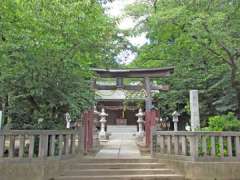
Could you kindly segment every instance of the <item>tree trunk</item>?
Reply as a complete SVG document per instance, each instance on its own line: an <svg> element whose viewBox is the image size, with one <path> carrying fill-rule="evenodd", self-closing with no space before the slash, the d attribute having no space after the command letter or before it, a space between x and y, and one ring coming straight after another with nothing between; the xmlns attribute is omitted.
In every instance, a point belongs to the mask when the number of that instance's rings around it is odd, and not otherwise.
<svg viewBox="0 0 240 180"><path fill-rule="evenodd" d="M240 119L240 89L239 87L237 91L236 89L237 101L237 105L236 114L238 119Z"/></svg>
<svg viewBox="0 0 240 180"><path fill-rule="evenodd" d="M237 74L238 68L236 64L235 63L231 65L231 84L232 88L236 91L236 95L237 105L236 112L235 112L237 117L238 117L239 120L240 118L240 83L238 79L237 78ZM234 60L230 62L235 62Z"/></svg>

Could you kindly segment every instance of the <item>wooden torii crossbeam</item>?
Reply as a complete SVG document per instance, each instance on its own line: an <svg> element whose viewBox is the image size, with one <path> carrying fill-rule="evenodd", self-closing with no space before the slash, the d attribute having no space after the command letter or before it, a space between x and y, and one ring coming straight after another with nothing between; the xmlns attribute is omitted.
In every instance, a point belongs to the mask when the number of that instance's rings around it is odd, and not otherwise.
<svg viewBox="0 0 240 180"><path fill-rule="evenodd" d="M162 68L142 69L99 69L95 68L91 71L95 72L98 77L103 78L116 78L116 85L97 85L96 80L94 81L93 86L96 90L115 90L119 89L126 90L140 90L145 89L146 95L145 103L146 105L146 110L150 110L152 108L152 104L151 91L153 90L168 91L170 86L166 85L155 85L151 82L151 78L158 78L170 76L174 71L174 67L170 67L166 68ZM126 78L141 78L145 79L143 85L125 85L123 79Z"/></svg>

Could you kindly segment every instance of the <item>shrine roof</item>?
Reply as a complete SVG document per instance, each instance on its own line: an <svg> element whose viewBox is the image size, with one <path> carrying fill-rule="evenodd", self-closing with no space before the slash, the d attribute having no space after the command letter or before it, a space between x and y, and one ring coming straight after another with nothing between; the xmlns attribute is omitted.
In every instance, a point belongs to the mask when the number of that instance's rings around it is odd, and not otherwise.
<svg viewBox="0 0 240 180"><path fill-rule="evenodd" d="M165 68L156 68L138 69L100 69L96 68L90 69L93 71L98 75L101 77L106 78L113 78L117 77L134 78L150 77L162 77L171 75L174 71L174 67L169 67Z"/></svg>

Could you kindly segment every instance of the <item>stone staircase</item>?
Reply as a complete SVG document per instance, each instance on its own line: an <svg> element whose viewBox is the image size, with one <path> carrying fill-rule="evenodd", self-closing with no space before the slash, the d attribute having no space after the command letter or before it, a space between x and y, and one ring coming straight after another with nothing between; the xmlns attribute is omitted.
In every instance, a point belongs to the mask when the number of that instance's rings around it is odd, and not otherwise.
<svg viewBox="0 0 240 180"><path fill-rule="evenodd" d="M184 177L182 175L175 173L174 169L169 169L166 164L158 162L157 160L151 159L100 159L91 158L87 159L84 159L77 163L72 164L70 168L62 172L60 176L53 180L184 180Z"/></svg>

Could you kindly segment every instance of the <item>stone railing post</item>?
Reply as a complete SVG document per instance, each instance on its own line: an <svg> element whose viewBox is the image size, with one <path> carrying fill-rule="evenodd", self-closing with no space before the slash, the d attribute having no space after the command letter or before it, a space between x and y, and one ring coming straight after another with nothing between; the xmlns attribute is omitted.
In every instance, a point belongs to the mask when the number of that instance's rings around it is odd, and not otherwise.
<svg viewBox="0 0 240 180"><path fill-rule="evenodd" d="M187 146L186 137L184 134L181 138L181 145L182 151L182 155L186 156L187 154Z"/></svg>
<svg viewBox="0 0 240 180"><path fill-rule="evenodd" d="M24 154L25 140L25 136L24 135L20 135L19 138L19 156L18 154L19 158L23 158Z"/></svg>
<svg viewBox="0 0 240 180"><path fill-rule="evenodd" d="M99 133L99 136L100 140L106 140L107 138L107 134L105 130L106 124L107 122L106 117L109 115L105 113L105 109L103 107L102 110L100 114L99 115L100 117L101 129Z"/></svg>
<svg viewBox="0 0 240 180"><path fill-rule="evenodd" d="M157 151L158 137L156 133L156 128L152 128L151 133L151 147L150 145L151 149L150 148L151 152L152 157L154 157L154 156Z"/></svg>
<svg viewBox="0 0 240 180"><path fill-rule="evenodd" d="M12 158L14 157L15 143L15 136L14 135L10 135L10 137L9 142L10 140L9 145L9 157Z"/></svg>
<svg viewBox="0 0 240 180"><path fill-rule="evenodd" d="M179 136L173 136L174 146L174 154L177 155L178 155L179 151Z"/></svg>
<svg viewBox="0 0 240 180"><path fill-rule="evenodd" d="M50 138L50 155L53 156L55 155L55 150L56 136L55 135L51 135Z"/></svg>
<svg viewBox="0 0 240 180"><path fill-rule="evenodd" d="M64 148L64 144L62 143L64 143L64 139L62 134L60 134L59 137L59 149L58 156L61 157L62 157Z"/></svg>
<svg viewBox="0 0 240 180"><path fill-rule="evenodd" d="M138 113L136 115L138 118L137 122L138 124L138 131L137 135L139 138L143 138L144 136L144 127L143 129L144 119L143 121L144 114L141 108L140 108Z"/></svg>
<svg viewBox="0 0 240 180"><path fill-rule="evenodd" d="M172 140L171 135L167 135L166 138L167 154L169 154L170 155L172 151Z"/></svg>
<svg viewBox="0 0 240 180"><path fill-rule="evenodd" d="M198 136L197 135L193 135L189 137L190 145L190 154L192 158L193 161L197 160L198 156Z"/></svg>
<svg viewBox="0 0 240 180"><path fill-rule="evenodd" d="M76 141L77 137L76 134L73 134L71 137L71 142L72 148L71 149L71 153L74 154L76 153Z"/></svg>
<svg viewBox="0 0 240 180"><path fill-rule="evenodd" d="M41 134L39 137L39 157L42 158L46 157L47 156L48 148L48 135L46 134Z"/></svg>
<svg viewBox="0 0 240 180"><path fill-rule="evenodd" d="M236 152L236 156L240 161L240 140L239 136L236 136L235 141Z"/></svg>
<svg viewBox="0 0 240 180"><path fill-rule="evenodd" d="M69 155L70 154L71 142L71 135L67 134L65 137L65 155Z"/></svg>
<svg viewBox="0 0 240 180"><path fill-rule="evenodd" d="M228 157L232 158L231 157L233 156L232 151L232 137L231 136L227 136L227 145L228 153Z"/></svg>
<svg viewBox="0 0 240 180"><path fill-rule="evenodd" d="M0 157L1 159L4 155L4 149L5 139L4 135L0 135Z"/></svg>
<svg viewBox="0 0 240 180"><path fill-rule="evenodd" d="M74 141L77 141L76 152L79 153L84 152L84 138L85 130L84 132L83 122L82 125L78 127L76 134L77 138L78 139Z"/></svg>
<svg viewBox="0 0 240 180"><path fill-rule="evenodd" d="M36 136L32 135L29 137L29 155L28 156L30 159L34 157L34 151L35 137Z"/></svg>
<svg viewBox="0 0 240 180"><path fill-rule="evenodd" d="M160 151L161 154L164 154L165 149L164 142L164 136L160 135L159 139Z"/></svg>

